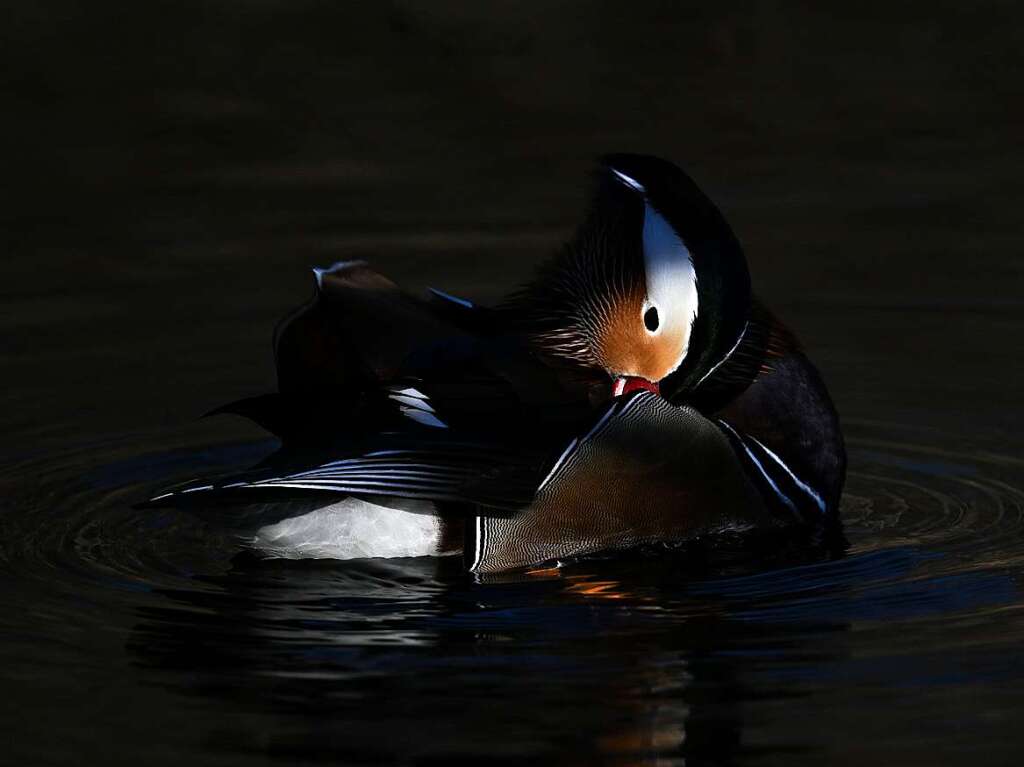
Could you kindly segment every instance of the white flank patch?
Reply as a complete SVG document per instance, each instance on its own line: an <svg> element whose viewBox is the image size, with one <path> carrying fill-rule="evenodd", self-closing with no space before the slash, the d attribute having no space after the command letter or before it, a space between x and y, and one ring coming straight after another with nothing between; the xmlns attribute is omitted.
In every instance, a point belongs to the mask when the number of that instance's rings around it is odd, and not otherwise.
<svg viewBox="0 0 1024 767"><path fill-rule="evenodd" d="M684 330L687 342L681 350L673 370L680 365L687 352L690 330L698 312L697 280L691 254L679 236L661 214L645 201L645 210L643 230L643 244L647 289L647 304L657 307L660 320L659 333Z"/></svg>
<svg viewBox="0 0 1024 767"><path fill-rule="evenodd" d="M360 558L382 558L432 556L440 554L440 521L431 514L435 506L429 502L417 502L425 513L417 513L384 507L362 499L347 498L339 503L261 528L253 540L253 545L265 553L278 558L297 559L309 558L346 560Z"/></svg>

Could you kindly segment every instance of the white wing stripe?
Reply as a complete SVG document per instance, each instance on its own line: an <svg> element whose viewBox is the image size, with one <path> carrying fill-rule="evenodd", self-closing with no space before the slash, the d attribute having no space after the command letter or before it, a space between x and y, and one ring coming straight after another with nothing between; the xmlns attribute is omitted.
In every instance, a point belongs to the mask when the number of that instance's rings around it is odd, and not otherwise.
<svg viewBox="0 0 1024 767"><path fill-rule="evenodd" d="M783 501L786 506L795 513L799 513L794 503L778 486L768 473L755 455L749 448L740 436L729 424L724 421L719 419L719 423L727 429L733 434L751 460L779 498Z"/></svg>
<svg viewBox="0 0 1024 767"><path fill-rule="evenodd" d="M397 394L391 394L390 399L404 405L430 413L435 413L434 408L424 399Z"/></svg>
<svg viewBox="0 0 1024 767"><path fill-rule="evenodd" d="M437 428L448 428L446 424L431 414L418 409L409 408L403 406L401 409L402 414L411 419L421 424Z"/></svg>
<svg viewBox="0 0 1024 767"><path fill-rule="evenodd" d="M358 487L346 485L328 486L303 482L280 482L272 485L262 486L248 486L253 489L260 489L267 487L318 490L326 490L338 492L364 493L370 490L377 494L377 488ZM429 500L459 500L458 496L453 494L445 494L432 489L408 488L402 487L402 497ZM390 489L385 486L385 490Z"/></svg>
<svg viewBox="0 0 1024 767"><path fill-rule="evenodd" d="M535 492L539 492L552 480L576 462L578 449L584 444L597 437L608 425L612 417L616 415L621 418L633 409L643 398L655 396L646 392L641 392L628 401L624 406L615 401L589 432L582 439L573 439L561 455Z"/></svg>
<svg viewBox="0 0 1024 767"><path fill-rule="evenodd" d="M570 452L574 450L578 443L578 439L574 438L563 452L547 475L539 485L536 492L540 492L559 471Z"/></svg>
<svg viewBox="0 0 1024 767"><path fill-rule="evenodd" d="M754 441L776 463L780 466L793 481L796 485L813 499L823 514L826 509L823 499L808 485L799 479L778 456L752 435L750 439Z"/></svg>

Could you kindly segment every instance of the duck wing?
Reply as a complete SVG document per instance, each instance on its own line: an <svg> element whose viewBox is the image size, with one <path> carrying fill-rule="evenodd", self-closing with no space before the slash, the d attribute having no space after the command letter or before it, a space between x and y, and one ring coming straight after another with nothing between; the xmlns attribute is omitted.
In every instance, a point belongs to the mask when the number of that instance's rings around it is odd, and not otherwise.
<svg viewBox="0 0 1024 767"><path fill-rule="evenodd" d="M222 505L282 502L318 496L329 500L331 496L385 497L447 502L458 507L486 506L492 514L510 513L528 504L545 473L579 423L568 417L568 408L556 414L541 408L528 413L529 403L498 387L492 379L478 380L468 378L457 382L395 383L363 401L366 407L327 441L301 444L285 442L279 450L249 470L193 480L159 492L143 506L211 507ZM593 411L578 410L576 418L593 419Z"/></svg>
<svg viewBox="0 0 1024 767"><path fill-rule="evenodd" d="M244 471L194 479L155 494L143 506L203 507L294 500L316 496L388 497L455 503L464 512L506 517L528 506L543 485L559 482L565 466L576 465L587 447L608 425L625 418L638 398L631 396L616 399L600 411L578 409L569 416L570 408L529 410L531 402L506 398L504 411L495 412L494 382L469 379L450 383L395 384L385 390L385 401L375 403L373 420L378 430L351 430L337 434L332 445L286 445L259 464ZM615 449L624 455L633 453L629 444L618 444Z"/></svg>
<svg viewBox="0 0 1024 767"><path fill-rule="evenodd" d="M328 459L298 461L296 456L285 453L276 454L260 465L245 471L192 480L161 492L150 499L144 506L198 506L261 503L296 500L318 496L346 496L381 497L473 503L477 500L467 489L474 478L499 466L509 467L514 461L527 470L529 457L477 443L407 443L403 446L394 443L389 447Z"/></svg>
<svg viewBox="0 0 1024 767"><path fill-rule="evenodd" d="M749 472L768 498L778 499L784 506L811 519L836 516L846 469L845 447L837 413L821 375L802 350L797 338L762 304L755 299L747 326L731 352L705 378L687 401L723 425L741 460L749 466Z"/></svg>
<svg viewBox="0 0 1024 767"><path fill-rule="evenodd" d="M333 446L339 434L369 434L392 427L395 412L427 422L431 420L416 408L395 410L392 406L403 390L428 391L432 401L428 413L444 407L447 425L502 434L526 418L565 421L587 417L591 410L590 391L605 383L583 374L569 374L542 361L516 337L500 331L491 310L434 289L427 300L411 296L363 262L342 262L316 272L316 290L311 300L282 321L275 332L274 346L279 392L242 399L217 408L206 415L234 414L249 418L280 438L286 445Z"/></svg>
<svg viewBox="0 0 1024 767"><path fill-rule="evenodd" d="M466 553L470 571L485 574L626 548L677 544L715 534L794 524L793 516L780 516L764 502L723 429L691 407L674 405L648 392L639 392L617 400L585 435L571 441L538 484L530 503L517 514L503 517L476 515L468 526Z"/></svg>
<svg viewBox="0 0 1024 767"><path fill-rule="evenodd" d="M362 261L338 262L329 268L314 269L315 291L312 299L285 318L274 331L274 351L279 388L281 393L365 389L396 378L404 361L413 351L441 342L456 342L469 335L427 301L418 299L401 290L398 285Z"/></svg>
<svg viewBox="0 0 1024 767"><path fill-rule="evenodd" d="M189 482L158 494L147 505L197 506L223 516L225 506L261 504L259 522L268 523L267 505L283 510L279 517L294 515L294 502L316 500L321 507L347 497L360 498L394 508L417 501L431 502L408 510L467 519L464 553L471 571L486 574L625 548L671 545L718 534L802 524L805 520L769 500L752 477L752 463L769 464L771 460L749 449L752 441L722 421L710 420L691 407L673 405L651 393L641 391L616 399L573 435L567 437L534 425L504 442L451 434L450 430L413 423L403 432L383 433L342 455L310 455L285 448L249 471Z"/></svg>

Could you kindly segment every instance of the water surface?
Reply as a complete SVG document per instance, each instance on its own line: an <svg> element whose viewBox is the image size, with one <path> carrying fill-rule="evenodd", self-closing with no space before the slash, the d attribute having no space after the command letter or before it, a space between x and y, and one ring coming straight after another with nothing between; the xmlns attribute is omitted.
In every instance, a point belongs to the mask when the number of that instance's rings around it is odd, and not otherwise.
<svg viewBox="0 0 1024 767"><path fill-rule="evenodd" d="M1020 106L1021 12L1012 4L863 9L842 15L769 1L734 9L559 3L541 13L508 4L487 11L399 2L363 10L308 3L222 2L138 8L51 2L15 5L4 34L8 201L0 212L6 244L1 283L4 387L0 392L0 679L4 760L16 765L144 761L151 764L553 762L567 764L1013 764L1021 748L1024 548L1023 355ZM748 250L756 290L800 335L832 389L849 440L850 472L842 507L847 545L617 558L478 583L451 561L261 562L194 516L131 508L156 487L210 468L248 465L274 447L257 429L230 418L195 420L212 405L274 388L269 336L276 320L311 291L310 265L363 257L416 290L430 284L486 301L501 295L565 237L579 215L592 157L609 149L661 153L684 165L720 204Z"/></svg>

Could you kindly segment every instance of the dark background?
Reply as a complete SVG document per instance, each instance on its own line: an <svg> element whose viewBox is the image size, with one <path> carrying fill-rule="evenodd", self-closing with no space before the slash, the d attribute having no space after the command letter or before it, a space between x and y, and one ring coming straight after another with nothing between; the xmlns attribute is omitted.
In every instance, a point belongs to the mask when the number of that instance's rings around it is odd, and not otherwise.
<svg viewBox="0 0 1024 767"><path fill-rule="evenodd" d="M561 763L639 763L674 755L685 731L688 763L1015 764L1020 748L1024 468L1022 459L1024 118L1024 7L1019 3L700 3L169 1L130 3L8 2L0 13L0 373L0 729L12 763L368 763L551 759ZM311 266L362 257L415 291L430 285L483 301L497 299L559 245L581 217L595 157L612 150L659 154L683 166L720 206L746 248L757 293L800 335L834 395L852 451L843 515L850 548L838 561L732 577L599 566L527 586L474 584L423 561L380 570L338 564L299 568L238 560L234 544L187 515L141 515L131 505L169 480L254 460L268 448L255 428L233 419L195 419L211 406L275 387L270 340L275 321L312 292Z"/></svg>
<svg viewBox="0 0 1024 767"><path fill-rule="evenodd" d="M236 395L272 388L268 338L276 318L308 295L310 266L359 255L414 286L428 283L488 298L499 295L553 249L579 219L594 157L609 150L662 154L685 167L721 206L747 248L757 291L796 327L821 364L844 413L869 419L878 410L917 420L964 408L993 429L1020 428L1016 398L1022 358L1014 332L1021 318L1022 14L1017 3L866 4L854 9L785 2L722 4L640 3L316 3L266 2L20 3L8 7L0 32L4 105L3 303L4 423L42 438L47 427L70 422L85 429L172 424Z"/></svg>

